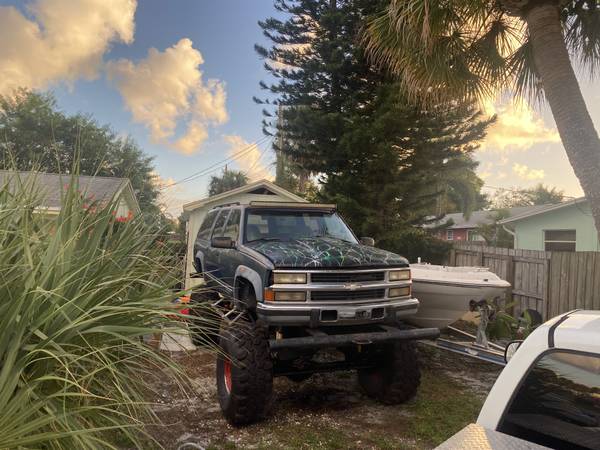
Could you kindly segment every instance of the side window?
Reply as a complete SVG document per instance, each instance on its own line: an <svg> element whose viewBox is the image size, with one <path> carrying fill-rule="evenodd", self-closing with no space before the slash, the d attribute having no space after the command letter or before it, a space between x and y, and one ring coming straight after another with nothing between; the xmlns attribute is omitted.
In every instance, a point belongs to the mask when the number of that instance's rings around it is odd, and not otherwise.
<svg viewBox="0 0 600 450"><path fill-rule="evenodd" d="M233 209L230 214L225 228L223 236L228 237L235 241L237 241L239 237L239 233L240 219L241 214L239 209Z"/></svg>
<svg viewBox="0 0 600 450"><path fill-rule="evenodd" d="M211 227L214 221L216 215L218 211L210 211L207 215L202 223L200 228L198 232L197 239L207 240L209 237Z"/></svg>
<svg viewBox="0 0 600 450"><path fill-rule="evenodd" d="M600 356L557 351L543 356L527 376L505 414L500 425L500 431L530 441L553 448L600 449Z"/></svg>
<svg viewBox="0 0 600 450"><path fill-rule="evenodd" d="M214 237L219 237L223 236L223 228L230 210L228 209L224 209L226 210L220 210L220 212L216 220L215 224L211 238Z"/></svg>

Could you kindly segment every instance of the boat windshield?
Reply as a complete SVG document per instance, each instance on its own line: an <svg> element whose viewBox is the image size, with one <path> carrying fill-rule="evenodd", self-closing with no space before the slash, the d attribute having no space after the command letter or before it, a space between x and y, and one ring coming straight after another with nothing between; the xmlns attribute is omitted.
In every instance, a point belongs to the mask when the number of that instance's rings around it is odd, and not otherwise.
<svg viewBox="0 0 600 450"><path fill-rule="evenodd" d="M273 240L297 240L324 237L328 237L354 243L358 242L349 228L337 213L326 211L318 211L288 210L284 211L268 210L249 210L247 214L245 232L245 242Z"/></svg>

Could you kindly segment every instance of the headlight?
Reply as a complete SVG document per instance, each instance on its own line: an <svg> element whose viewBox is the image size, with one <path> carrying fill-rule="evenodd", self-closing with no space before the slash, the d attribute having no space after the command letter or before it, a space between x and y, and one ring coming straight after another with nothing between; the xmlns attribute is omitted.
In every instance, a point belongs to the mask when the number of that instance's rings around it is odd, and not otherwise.
<svg viewBox="0 0 600 450"><path fill-rule="evenodd" d="M274 301L290 301L295 302L306 301L306 292L281 291L275 291L274 296Z"/></svg>
<svg viewBox="0 0 600 450"><path fill-rule="evenodd" d="M274 277L273 280L274 284L305 284L307 281L307 277L306 273L274 273Z"/></svg>
<svg viewBox="0 0 600 450"><path fill-rule="evenodd" d="M410 286L404 286L406 287L390 288L388 293L388 297L399 297L410 296L411 292L411 290Z"/></svg>
<svg viewBox="0 0 600 450"><path fill-rule="evenodd" d="M406 270L394 270L389 272L389 281L406 281L411 279L411 273L409 269L404 269Z"/></svg>

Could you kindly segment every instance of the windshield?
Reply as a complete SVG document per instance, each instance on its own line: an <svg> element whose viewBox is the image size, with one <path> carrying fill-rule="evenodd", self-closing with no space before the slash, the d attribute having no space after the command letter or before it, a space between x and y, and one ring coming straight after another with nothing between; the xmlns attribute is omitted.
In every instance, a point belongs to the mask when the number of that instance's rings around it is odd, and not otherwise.
<svg viewBox="0 0 600 450"><path fill-rule="evenodd" d="M348 227L337 214L325 211L292 211L252 210L247 213L245 233L245 242L264 240L293 240L320 237L330 237L350 242L357 243L356 239Z"/></svg>

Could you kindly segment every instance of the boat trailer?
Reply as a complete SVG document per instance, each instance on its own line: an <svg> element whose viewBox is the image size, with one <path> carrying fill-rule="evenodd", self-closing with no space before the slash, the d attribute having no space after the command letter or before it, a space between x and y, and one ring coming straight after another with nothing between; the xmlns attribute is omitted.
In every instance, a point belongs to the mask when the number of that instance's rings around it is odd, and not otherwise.
<svg viewBox="0 0 600 450"><path fill-rule="evenodd" d="M451 326L446 327L450 335L455 335L457 339L439 337L436 341L419 341L419 342L466 356L503 366L506 365L504 354L506 349L503 346L490 342L487 337L486 332L487 325L495 313L486 300L475 301L473 299L470 303L470 308L472 312L479 312L480 316L480 321L475 335Z"/></svg>

